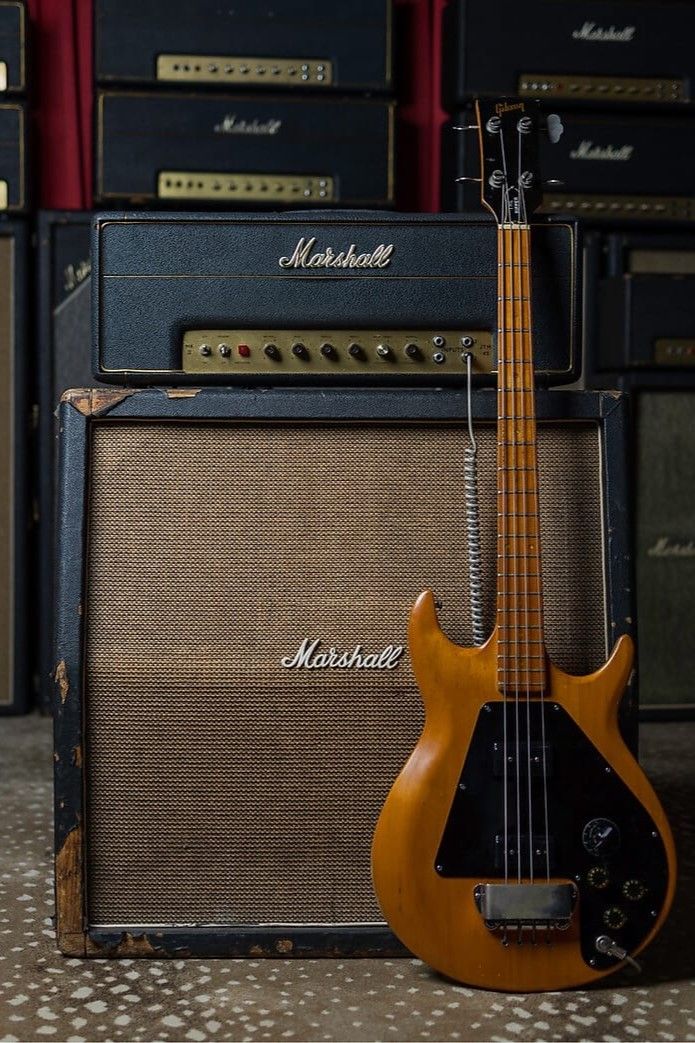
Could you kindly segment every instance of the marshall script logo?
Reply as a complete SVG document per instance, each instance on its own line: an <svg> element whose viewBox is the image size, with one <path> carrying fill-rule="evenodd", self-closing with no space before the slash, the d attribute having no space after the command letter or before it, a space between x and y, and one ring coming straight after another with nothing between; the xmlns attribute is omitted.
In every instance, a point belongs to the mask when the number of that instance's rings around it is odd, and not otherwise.
<svg viewBox="0 0 695 1043"><path fill-rule="evenodd" d="M63 284L65 292L70 292L74 290L90 276L91 272L91 259L86 259L77 262L76 264L68 264L63 271Z"/></svg>
<svg viewBox="0 0 695 1043"><path fill-rule="evenodd" d="M634 151L634 146L629 145L625 145L618 147L609 144L605 146L595 145L592 141L586 140L582 140L578 146L569 153L570 158L575 160L624 161L630 160Z"/></svg>
<svg viewBox="0 0 695 1043"><path fill-rule="evenodd" d="M325 668L394 670L398 665L405 648L401 645L388 645L379 652L363 654L362 646L358 644L350 652L339 652L333 645L324 651L317 651L322 642L318 639L313 640L306 638L293 656L286 656L281 659L281 665L286 668L325 669Z"/></svg>
<svg viewBox="0 0 695 1043"><path fill-rule="evenodd" d="M222 121L214 125L214 132L218 134L259 135L272 136L278 133L282 125L282 120L273 118L262 121L257 118L250 120L238 119L235 113L225 116Z"/></svg>
<svg viewBox="0 0 695 1043"><path fill-rule="evenodd" d="M395 247L391 244L379 244L371 252L359 253L355 244L351 244L348 249L337 253L329 246L322 251L314 252L317 237L307 239L302 236L291 255L280 257L278 263L281 268L335 268L339 269L360 268L386 268L390 263Z"/></svg>
<svg viewBox="0 0 695 1043"><path fill-rule="evenodd" d="M585 21L581 28L572 31L572 39L591 42L629 43L633 41L636 31L636 26L629 25L619 29L612 25L606 28L599 26L594 22Z"/></svg>
<svg viewBox="0 0 695 1043"><path fill-rule="evenodd" d="M656 541L654 545L647 549L647 555L651 557L658 557L695 558L695 543L691 540L686 543L682 543L671 541L667 536L660 536Z"/></svg>

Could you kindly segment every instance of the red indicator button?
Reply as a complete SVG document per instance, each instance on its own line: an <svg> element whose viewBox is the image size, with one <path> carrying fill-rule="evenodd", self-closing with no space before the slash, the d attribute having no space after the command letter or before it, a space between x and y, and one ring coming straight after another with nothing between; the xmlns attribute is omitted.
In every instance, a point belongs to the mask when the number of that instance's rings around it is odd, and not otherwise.
<svg viewBox="0 0 695 1043"><path fill-rule="evenodd" d="M245 344L238 344L238 352L241 357L246 358L250 357L251 351L250 347Z"/></svg>

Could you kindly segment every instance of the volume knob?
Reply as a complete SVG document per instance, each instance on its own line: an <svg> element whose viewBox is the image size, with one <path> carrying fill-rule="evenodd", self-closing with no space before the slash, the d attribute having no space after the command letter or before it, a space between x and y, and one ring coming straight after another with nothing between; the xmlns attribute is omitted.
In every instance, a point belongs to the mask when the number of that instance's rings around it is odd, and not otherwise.
<svg viewBox="0 0 695 1043"><path fill-rule="evenodd" d="M377 355L383 359L388 359L391 357L392 353L390 346L383 344L378 344L376 350Z"/></svg>
<svg viewBox="0 0 695 1043"><path fill-rule="evenodd" d="M618 930L625 926L628 918L625 912L619 906L611 906L604 911L603 916L603 921L606 926L613 929Z"/></svg>

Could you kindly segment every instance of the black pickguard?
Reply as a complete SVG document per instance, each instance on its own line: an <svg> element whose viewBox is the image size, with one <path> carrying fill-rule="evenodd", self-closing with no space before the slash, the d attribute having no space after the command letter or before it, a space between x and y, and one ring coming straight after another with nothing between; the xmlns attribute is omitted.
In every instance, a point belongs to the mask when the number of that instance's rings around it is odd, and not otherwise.
<svg viewBox="0 0 695 1043"><path fill-rule="evenodd" d="M648 933L663 904L668 882L668 866L664 845L651 817L570 716L556 703L546 702L545 719L550 869L550 876L574 880L578 886L581 946L584 959L597 969L613 966L616 958L596 952L595 938L605 933L623 948L632 953ZM494 702L482 707L436 857L436 869L442 876L481 879L504 879L503 748L504 702ZM546 874L541 728L541 701L531 700L531 780L534 874L540 881ZM507 700L508 807L508 856L509 880L518 879L516 740L516 717L514 699ZM521 865L522 878L528 879L531 857L529 850L529 796L526 700L519 700L520 773ZM617 831L596 824L585 833L586 824L599 819L616 824ZM599 848L590 853L582 840L593 841ZM611 926L605 917L616 922L625 916L625 925ZM630 897L622 890L628 881ZM644 895L634 897L643 887Z"/></svg>

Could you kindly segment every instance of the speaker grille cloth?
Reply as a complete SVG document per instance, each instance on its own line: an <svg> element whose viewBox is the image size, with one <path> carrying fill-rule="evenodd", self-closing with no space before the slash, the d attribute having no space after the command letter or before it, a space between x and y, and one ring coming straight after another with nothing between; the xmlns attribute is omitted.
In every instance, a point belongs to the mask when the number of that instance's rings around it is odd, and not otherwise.
<svg viewBox="0 0 695 1043"><path fill-rule="evenodd" d="M305 424L271 425L100 422L93 427L89 521L86 687L89 921L95 925L137 925L381 922L368 871L370 841L378 810L422 728L421 706L407 657L396 670L286 669L279 664L308 637L349 651L359 642L367 652L406 642L407 612L421 589L431 587L443 603L441 622L453 641L471 643L465 546L463 460L466 434L458 425ZM540 425L541 491L547 644L561 667L580 674L597 668L605 653L599 428L597 424ZM495 564L495 431L480 424L480 491L488 624L493 622Z"/></svg>

